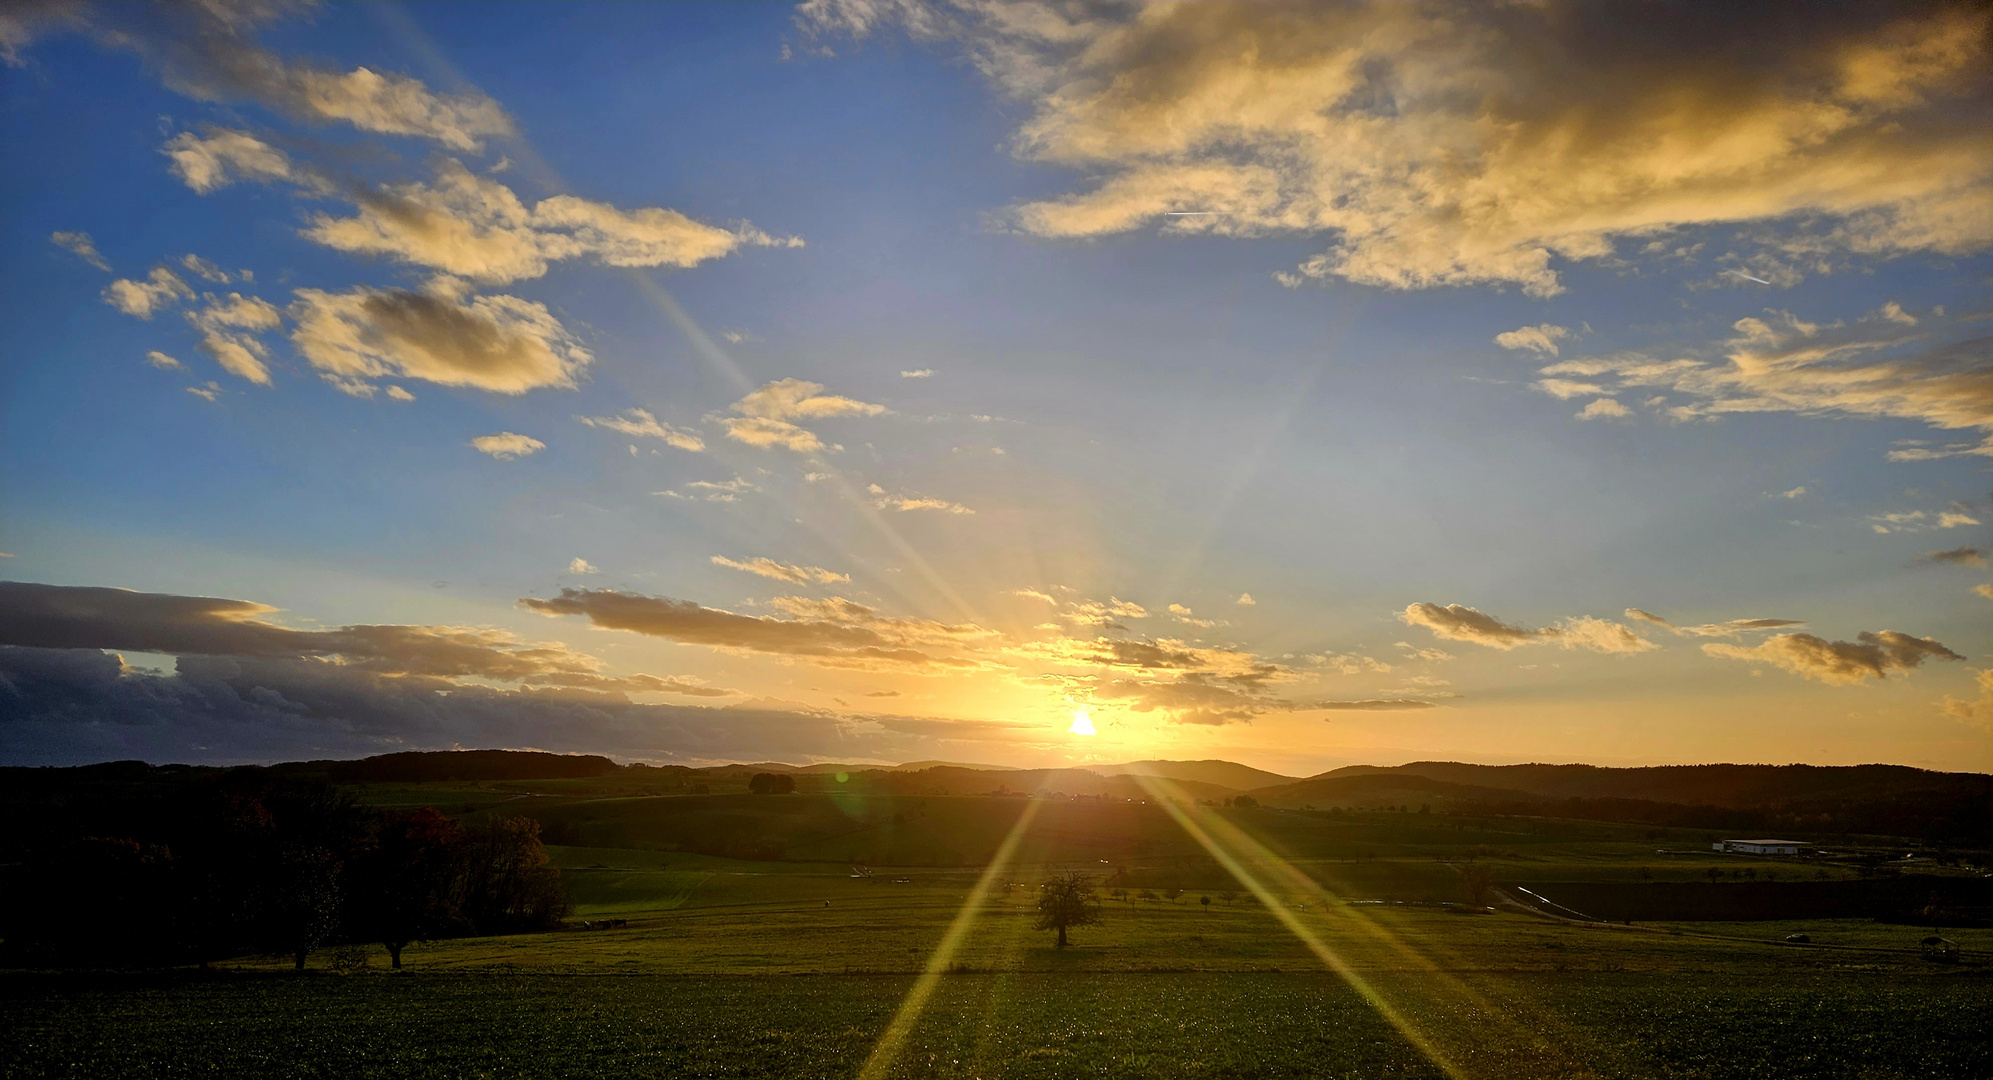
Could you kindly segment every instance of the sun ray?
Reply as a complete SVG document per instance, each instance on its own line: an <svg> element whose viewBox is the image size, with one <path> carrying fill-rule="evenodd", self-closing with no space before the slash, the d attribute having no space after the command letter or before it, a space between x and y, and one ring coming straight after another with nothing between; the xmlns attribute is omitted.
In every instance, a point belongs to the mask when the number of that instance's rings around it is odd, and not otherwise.
<svg viewBox="0 0 1993 1080"><path fill-rule="evenodd" d="M1330 970L1340 977L1437 1067L1456 1080L1474 1075L1460 1064L1460 1058L1411 1018L1405 1006L1415 999L1449 1008L1454 1015L1474 1015L1486 1021L1470 1033L1453 1031L1449 1035L1501 1040L1501 1056L1512 1061L1527 1055L1583 1072L1567 1055L1575 1035L1560 1030L1561 1039L1547 1036L1544 1031L1566 1027L1554 1018L1533 1010L1528 1024L1508 1021L1509 1010L1433 962L1431 958L1393 932L1343 905L1318 882L1221 815L1199 807L1194 798L1166 778L1139 775L1134 778L1178 824ZM1314 899L1321 916L1385 946L1394 954L1402 972L1415 978L1415 988L1389 992L1354 966L1281 899L1279 887Z"/></svg>
<svg viewBox="0 0 1993 1080"><path fill-rule="evenodd" d="M1042 805L1042 800L1035 798L1026 799L1021 813L980 876L939 942L929 955L921 975L907 993L858 1074L859 1080L871 1080L886 1075L923 1012L939 978L952 964L956 952L968 935L983 907L990 889L1009 868L1024 835Z"/></svg>

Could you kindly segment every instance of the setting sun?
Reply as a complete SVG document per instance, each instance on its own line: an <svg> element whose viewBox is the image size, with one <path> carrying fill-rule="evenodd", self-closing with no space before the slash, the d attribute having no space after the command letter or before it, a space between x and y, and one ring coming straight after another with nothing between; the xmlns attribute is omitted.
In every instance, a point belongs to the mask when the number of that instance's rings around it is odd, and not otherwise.
<svg viewBox="0 0 1993 1080"><path fill-rule="evenodd" d="M1097 733L1091 720L1089 709L1085 706L1081 706L1074 711L1071 725L1068 729L1070 733L1086 736L1092 736Z"/></svg>

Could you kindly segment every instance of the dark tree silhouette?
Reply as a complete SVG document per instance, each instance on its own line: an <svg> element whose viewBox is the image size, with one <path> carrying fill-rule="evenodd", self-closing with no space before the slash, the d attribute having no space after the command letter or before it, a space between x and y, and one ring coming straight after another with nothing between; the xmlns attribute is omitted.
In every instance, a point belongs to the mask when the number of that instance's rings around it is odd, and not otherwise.
<svg viewBox="0 0 1993 1080"><path fill-rule="evenodd" d="M571 907L560 872L547 866L537 821L525 817L485 819L467 828L460 846L461 862L453 896L454 905L479 935L553 927Z"/></svg>
<svg viewBox="0 0 1993 1080"><path fill-rule="evenodd" d="M1091 877L1076 872L1069 872L1054 877L1042 885L1038 902L1039 916L1036 929L1057 931L1057 948L1067 948L1069 928L1098 924L1100 917L1100 906Z"/></svg>
<svg viewBox="0 0 1993 1080"><path fill-rule="evenodd" d="M379 940L389 951L393 970L401 967L401 952L410 942L431 940L469 929L453 897L463 842L463 830L435 809L425 808L413 812L384 815L376 826L374 847L363 855L354 868L356 902L352 914L354 936L362 940Z"/></svg>
<svg viewBox="0 0 1993 1080"><path fill-rule="evenodd" d="M795 779L787 774L765 773L757 773L750 780L749 789L752 794L784 794L793 793L795 789Z"/></svg>
<svg viewBox="0 0 1993 1080"><path fill-rule="evenodd" d="M1467 904L1479 907L1487 906L1493 893L1496 882L1494 871L1485 865L1471 864L1462 871L1462 887Z"/></svg>
<svg viewBox="0 0 1993 1080"><path fill-rule="evenodd" d="M339 928L341 908L340 863L331 850L315 845L294 845L281 851L268 884L267 929L269 944L293 957L296 970L303 970L308 955L327 942Z"/></svg>

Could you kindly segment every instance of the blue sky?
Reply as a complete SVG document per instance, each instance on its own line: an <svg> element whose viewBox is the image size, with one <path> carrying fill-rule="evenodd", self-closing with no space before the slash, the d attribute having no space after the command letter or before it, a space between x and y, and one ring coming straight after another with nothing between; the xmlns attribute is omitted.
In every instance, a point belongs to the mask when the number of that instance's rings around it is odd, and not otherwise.
<svg viewBox="0 0 1993 1080"><path fill-rule="evenodd" d="M1771 70L1840 72L1829 90L1761 80L1686 119L1659 108L1673 84L1634 57L1615 100L1563 101L1564 74L1482 56L1395 6L1277 15L1229 6L1069 18L1049 8L845 5L340 6L257 18L226 6L167 15L85 7L9 18L0 188L6 343L0 576L26 584L4 643L20 665L76 661L62 589L88 586L264 606L140 633L119 598L94 595L88 645L125 657L112 675L17 674L0 741L9 760L234 759L500 742L657 760L963 758L1014 763L1222 756L1297 772L1384 759L1861 762L1988 768L1989 538L1988 155L1969 118L1987 86L1983 11L1938 5L1840 27L1764 27ZM217 621L322 633L359 625L471 634L494 656L563 643L531 677L505 666L429 668L341 640L223 674L192 628ZM367 695L474 687L515 720L408 719ZM1489 19L1488 34L1599 37L1568 81L1630 49L1578 10L1568 26ZM1352 91L1311 102L1362 51L1393 74L1389 116ZM1463 179L1429 147L1499 128ZM118 710L134 694L203 702L138 723ZM447 186L538 215L501 229ZM1505 88L1462 112L1456 68ZM1716 51L1679 78L1743 79ZM1258 66L1227 67L1241 34L1266 46ZM364 681L320 699L295 688L336 676ZM332 330L367 339L364 379ZM139 314L114 281L160 289ZM1417 46L1368 46L1382 27ZM637 687L638 674L708 691ZM1085 708L1100 734L1067 730Z"/></svg>

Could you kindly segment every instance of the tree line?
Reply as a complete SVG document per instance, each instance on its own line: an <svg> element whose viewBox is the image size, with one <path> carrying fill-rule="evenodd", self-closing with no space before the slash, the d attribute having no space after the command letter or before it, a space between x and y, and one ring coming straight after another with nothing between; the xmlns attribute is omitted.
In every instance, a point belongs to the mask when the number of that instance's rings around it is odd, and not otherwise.
<svg viewBox="0 0 1993 1080"><path fill-rule="evenodd" d="M382 810L364 807L330 786L244 769L171 787L47 832L0 868L0 958L11 964L41 966L154 966L198 964L245 955L288 955L301 970L312 951L333 944L379 943L388 950L393 968L409 942L546 928L557 924L570 908L565 882L547 862L537 823L527 818L486 816L459 823L432 809Z"/></svg>

